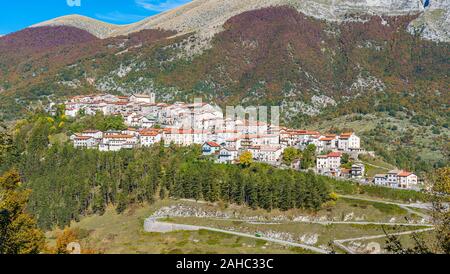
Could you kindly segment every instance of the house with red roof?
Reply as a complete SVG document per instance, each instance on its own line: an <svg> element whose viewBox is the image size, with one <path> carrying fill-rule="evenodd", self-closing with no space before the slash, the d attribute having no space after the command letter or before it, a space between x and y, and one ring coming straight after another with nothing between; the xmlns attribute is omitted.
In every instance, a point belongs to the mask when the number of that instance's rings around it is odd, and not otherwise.
<svg viewBox="0 0 450 274"><path fill-rule="evenodd" d="M93 148L97 148L98 144L99 143L97 139L91 136L74 135L74 136L70 138L72 139L74 147L77 148L85 148L89 149Z"/></svg>
<svg viewBox="0 0 450 274"><path fill-rule="evenodd" d="M418 177L414 174L410 172L403 170L392 170L385 174L378 174L374 176L373 182L377 185L390 187L394 188L398 188L409 189L416 188L418 184Z"/></svg>
<svg viewBox="0 0 450 274"><path fill-rule="evenodd" d="M146 147L152 146L157 143L161 142L162 138L162 134L160 131L156 130L143 130L139 132L139 141L141 146Z"/></svg>
<svg viewBox="0 0 450 274"><path fill-rule="evenodd" d="M358 150L361 148L361 144L360 139L357 135L352 132L347 132L349 133L344 133L338 136L337 139L337 148L342 151L353 151Z"/></svg>
<svg viewBox="0 0 450 274"><path fill-rule="evenodd" d="M202 154L207 156L210 155L214 155L219 153L221 146L215 142L205 142L202 146Z"/></svg>
<svg viewBox="0 0 450 274"><path fill-rule="evenodd" d="M238 150L232 147L222 147L219 152L218 158L217 161L218 163L227 164L232 164L236 162L238 158L239 152Z"/></svg>
<svg viewBox="0 0 450 274"><path fill-rule="evenodd" d="M320 144L319 147L321 150L322 151L328 151L337 149L338 138L337 137L335 134L327 134L329 135L321 136L319 139Z"/></svg>
<svg viewBox="0 0 450 274"><path fill-rule="evenodd" d="M320 174L335 176L340 176L340 170L342 153L340 152L331 152L330 154L317 156L316 171Z"/></svg>

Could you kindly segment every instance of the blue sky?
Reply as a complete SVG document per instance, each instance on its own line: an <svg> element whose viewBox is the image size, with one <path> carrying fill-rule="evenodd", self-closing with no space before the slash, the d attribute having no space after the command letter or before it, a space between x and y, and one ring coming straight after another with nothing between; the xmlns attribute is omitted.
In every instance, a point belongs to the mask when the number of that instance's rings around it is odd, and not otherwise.
<svg viewBox="0 0 450 274"><path fill-rule="evenodd" d="M72 14L79 14L116 24L126 24L135 22L143 19L146 17L160 13L191 1L191 0L0 0L0 34L7 34L27 27L28 26L60 16ZM75 3L80 1L80 6L71 6L67 3Z"/></svg>

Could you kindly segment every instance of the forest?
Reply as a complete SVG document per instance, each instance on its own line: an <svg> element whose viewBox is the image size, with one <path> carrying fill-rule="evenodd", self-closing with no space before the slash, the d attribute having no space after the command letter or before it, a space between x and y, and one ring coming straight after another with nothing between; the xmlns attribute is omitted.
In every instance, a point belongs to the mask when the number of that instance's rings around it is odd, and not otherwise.
<svg viewBox="0 0 450 274"><path fill-rule="evenodd" d="M114 206L120 214L133 204L152 203L157 199L189 199L245 205L254 208L287 210L293 208L301 208L315 211L332 202L336 196L334 192L344 194L366 194L376 197L386 197L396 200L426 200L425 194L420 192L361 185L317 175L311 172L300 172L289 169L279 169L265 164L243 161L237 165L216 164L209 158L202 155L200 146L183 147L161 143L149 148L143 148L113 152L75 149L67 138L73 133L88 129L108 130L125 128L123 118L116 116L105 116L100 114L69 119L64 115L63 107L59 107L54 115L50 116L44 112L37 112L31 115L27 119L18 121L14 127L0 131L0 173L2 174L14 169L19 171L23 182L23 188L31 190L28 209L36 218L39 226L46 229L56 226L63 227L69 224L71 220L78 220L83 216L103 213L107 206ZM314 157L306 150L301 153L303 164L314 163ZM283 160L298 156L286 153Z"/></svg>
<svg viewBox="0 0 450 274"><path fill-rule="evenodd" d="M129 205L139 203L151 203L160 198L182 198L247 205L252 208L275 209L303 208L317 210L332 197L331 179L317 176L312 173L302 173L291 170L281 170L267 165L255 163L248 165L219 165L202 156L200 146L182 147L161 143L153 147L115 152L102 152L95 150L77 150L68 142L55 141L55 136L67 135L74 129L82 129L87 126L113 128L123 128L123 121L113 117L95 116L82 118L76 121L69 121L61 114L50 118L41 113L19 123L13 131L13 135L3 134L2 138L4 143L0 171L5 172L13 168L19 169L25 187L32 190L27 208L37 219L39 226L46 229L56 226L63 227L85 215L103 213L108 205L114 205L118 212L123 212Z"/></svg>

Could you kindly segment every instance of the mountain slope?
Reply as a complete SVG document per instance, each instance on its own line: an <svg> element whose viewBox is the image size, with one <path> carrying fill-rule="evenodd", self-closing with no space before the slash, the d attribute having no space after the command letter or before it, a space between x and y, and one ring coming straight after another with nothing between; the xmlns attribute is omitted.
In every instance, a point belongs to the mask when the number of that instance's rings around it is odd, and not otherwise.
<svg viewBox="0 0 450 274"><path fill-rule="evenodd" d="M89 42L98 40L98 38L86 31L74 27L62 26L51 27L47 26L45 27L28 28L0 38L0 52L7 52L11 54L22 55L27 52L32 51L38 51L45 50L50 51L56 47Z"/></svg>
<svg viewBox="0 0 450 274"><path fill-rule="evenodd" d="M116 31L121 28L121 26L110 24L97 20L85 16L77 15L69 15L60 17L31 26L31 28L47 26L68 26L77 28L83 30L87 31L99 38L106 38L111 36Z"/></svg>
<svg viewBox="0 0 450 274"><path fill-rule="evenodd" d="M366 14L392 16L424 13L421 17L413 23L412 27L425 27L424 38L441 41L450 41L450 0L432 0L430 5L425 8L422 0L399 0L395 1L387 0L244 0L195 0L187 4L155 16L148 18L136 23L122 26L108 24L89 18L75 15L58 18L37 25L35 26L56 25L65 25L77 27L88 31L100 38L123 35L147 29L159 29L172 30L181 33L200 31L204 35L210 36L221 31L221 26L230 18L246 11L275 6L290 6L307 15L315 18L338 22L360 20L356 17L348 17L352 14Z"/></svg>
<svg viewBox="0 0 450 274"><path fill-rule="evenodd" d="M388 148L395 152L382 154L387 160L400 156L401 160L389 160L393 163L424 163L427 167L442 164L448 155L450 84L450 44L421 39L426 31L416 33L409 28L426 13L389 16L364 14L350 15L344 20L325 20L307 15L290 6L269 7L245 11L229 18L218 28L210 30L211 19L206 11L216 14L233 14L237 1L220 1L218 8L203 6L216 0L202 0L183 7L190 16L175 12L168 12L148 20L140 28L168 26L180 26L180 31L144 30L124 35L58 46L49 50L30 52L19 50L13 55L0 53L0 91L1 117L7 120L19 118L26 109L70 95L96 92L129 93L151 90L156 91L158 100L168 102L178 100L189 101L198 96L221 105L282 105L282 123L296 127L310 127L314 122L348 119L370 119L373 126L366 138L376 151ZM384 118L384 114L403 122L394 126ZM195 33L190 33L189 26L206 26ZM208 45L196 51L205 34ZM275 1L257 1L249 3L274 3ZM345 128L347 124L335 124L340 128ZM245 2L243 10L249 8ZM194 22L186 22L190 17Z"/></svg>

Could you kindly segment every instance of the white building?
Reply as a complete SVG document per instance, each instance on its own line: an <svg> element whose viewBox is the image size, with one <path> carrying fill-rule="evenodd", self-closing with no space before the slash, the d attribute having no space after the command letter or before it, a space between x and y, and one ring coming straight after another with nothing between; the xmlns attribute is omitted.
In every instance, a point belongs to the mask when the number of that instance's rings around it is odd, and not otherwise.
<svg viewBox="0 0 450 274"><path fill-rule="evenodd" d="M162 134L160 132L156 131L140 131L139 133L139 137L140 145L144 147L147 147L152 146L157 143L161 142L162 138Z"/></svg>
<svg viewBox="0 0 450 274"><path fill-rule="evenodd" d="M252 154L255 161L265 162L270 163L275 163L279 161L283 152L284 149L278 146L253 146L248 149Z"/></svg>
<svg viewBox="0 0 450 274"><path fill-rule="evenodd" d="M374 184L380 186L388 186L387 179L387 175L385 174L376 174L374 177Z"/></svg>
<svg viewBox="0 0 450 274"><path fill-rule="evenodd" d="M123 134L105 134L103 139L99 146L99 150L102 151L118 151L122 149L131 149L136 147L138 143L138 139L136 136Z"/></svg>
<svg viewBox="0 0 450 274"><path fill-rule="evenodd" d="M352 151L361 149L360 138L353 133L342 133L338 138L338 149L342 151Z"/></svg>
<svg viewBox="0 0 450 274"><path fill-rule="evenodd" d="M96 139L101 139L103 136L103 132L98 130L86 130L79 134L79 135L83 136L92 137Z"/></svg>
<svg viewBox="0 0 450 274"><path fill-rule="evenodd" d="M130 96L130 100L131 102L140 103L154 104L155 102L155 94L153 93L149 93L151 94L134 94Z"/></svg>
<svg viewBox="0 0 450 274"><path fill-rule="evenodd" d="M98 144L98 140L93 137L87 136L78 136L76 135L72 137L72 140L75 148L89 148L87 149L93 148L97 148Z"/></svg>
<svg viewBox="0 0 450 274"><path fill-rule="evenodd" d="M328 134L330 135L321 136L319 139L320 144L319 145L321 151L332 151L336 149L338 144L338 140L337 136L333 134Z"/></svg>
<svg viewBox="0 0 450 274"><path fill-rule="evenodd" d="M374 184L384 186L395 188L402 188L407 189L416 188L418 184L418 177L413 173L402 170L393 170L388 172L388 174L379 174L375 175L374 180Z"/></svg>
<svg viewBox="0 0 450 274"><path fill-rule="evenodd" d="M222 147L219 152L218 158L217 161L218 163L227 164L231 164L236 162L237 161L238 155L239 153L237 149L228 147Z"/></svg>
<svg viewBox="0 0 450 274"><path fill-rule="evenodd" d="M350 171L351 177L356 178L363 178L365 175L365 168L364 164L360 163L355 163L357 164L353 164Z"/></svg>
<svg viewBox="0 0 450 274"><path fill-rule="evenodd" d="M205 142L202 147L202 151L203 155L214 155L218 153L219 153L220 149L221 148L219 144L209 141L211 142Z"/></svg>
<svg viewBox="0 0 450 274"><path fill-rule="evenodd" d="M338 152L332 152L326 155L322 155L317 157L316 169L319 174L325 174L335 176L339 176L340 174L340 170L342 153Z"/></svg>
<svg viewBox="0 0 450 274"><path fill-rule="evenodd" d="M415 174L405 171L403 171L398 174L398 180L399 178L398 184L399 182L398 187L408 189L417 187L418 182L418 178Z"/></svg>

